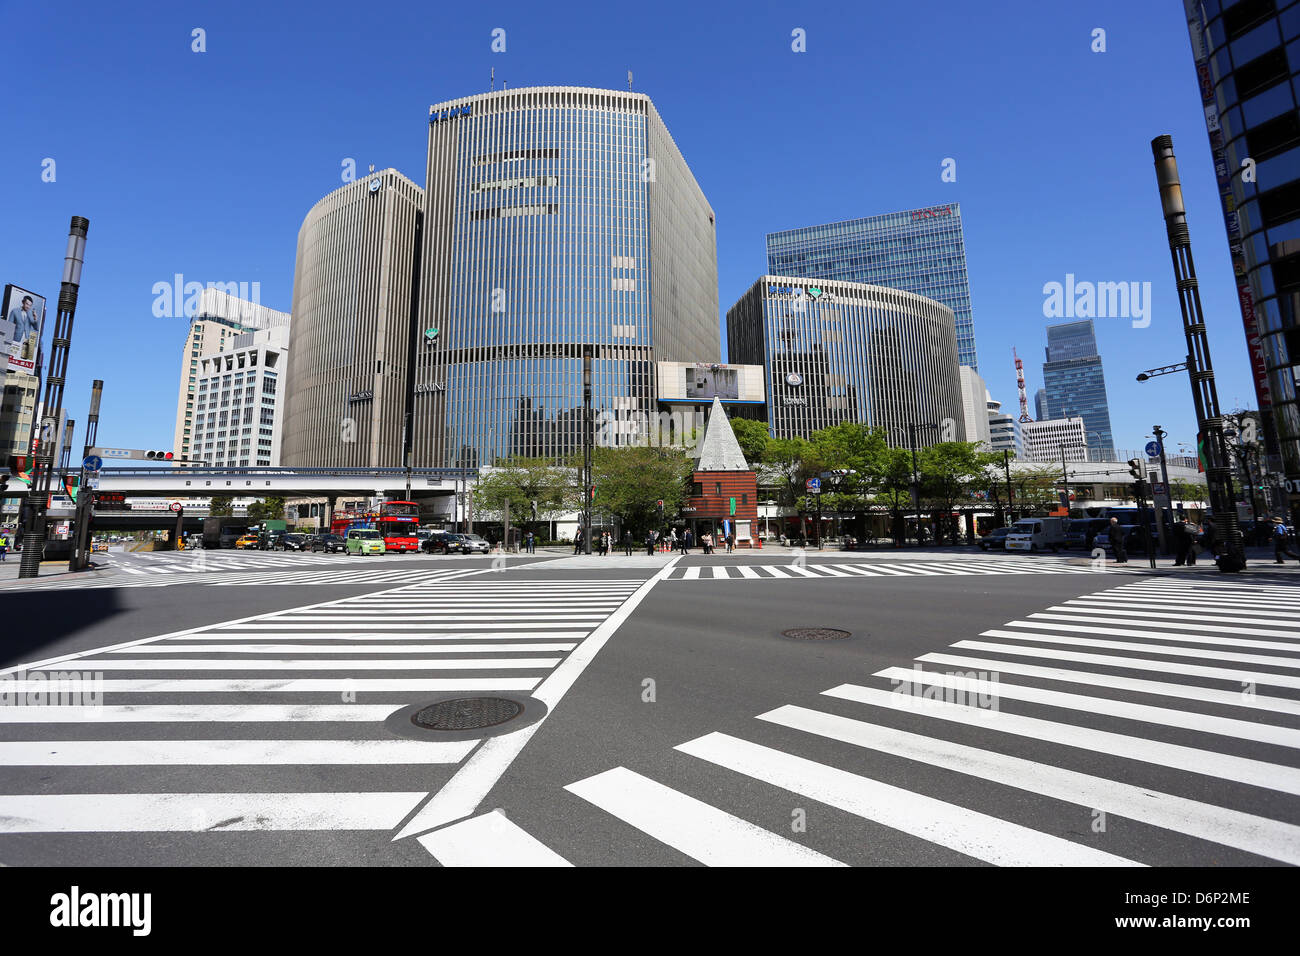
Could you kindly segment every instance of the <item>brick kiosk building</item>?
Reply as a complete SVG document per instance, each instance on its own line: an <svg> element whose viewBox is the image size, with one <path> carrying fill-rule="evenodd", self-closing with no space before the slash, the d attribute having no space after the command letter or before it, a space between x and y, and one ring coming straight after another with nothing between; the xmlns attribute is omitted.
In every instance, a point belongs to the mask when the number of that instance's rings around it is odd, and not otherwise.
<svg viewBox="0 0 1300 956"><path fill-rule="evenodd" d="M729 523L737 547L754 547L753 527L757 519L757 485L755 472L749 468L719 399L715 397L699 449L699 456L692 480L694 485L683 511L685 522L694 533L697 548L702 534L711 532L715 537L715 546L724 546L725 531Z"/></svg>

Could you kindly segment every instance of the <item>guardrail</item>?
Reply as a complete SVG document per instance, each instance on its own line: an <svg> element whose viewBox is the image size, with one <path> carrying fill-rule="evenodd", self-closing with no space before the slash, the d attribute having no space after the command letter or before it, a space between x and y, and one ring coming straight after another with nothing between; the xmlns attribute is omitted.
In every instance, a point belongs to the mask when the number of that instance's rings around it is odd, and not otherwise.
<svg viewBox="0 0 1300 956"><path fill-rule="evenodd" d="M413 477L474 478L478 476L478 468L413 468L409 470L402 468L294 468L256 467L238 468L187 467L109 467L101 468L98 474L113 477L222 477L229 478L360 477L405 477L408 473Z"/></svg>

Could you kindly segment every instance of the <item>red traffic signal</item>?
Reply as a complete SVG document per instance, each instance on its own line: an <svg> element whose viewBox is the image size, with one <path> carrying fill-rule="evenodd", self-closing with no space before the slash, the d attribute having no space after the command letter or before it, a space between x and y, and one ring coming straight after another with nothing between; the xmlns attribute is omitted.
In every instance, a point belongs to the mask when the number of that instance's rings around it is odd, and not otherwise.
<svg viewBox="0 0 1300 956"><path fill-rule="evenodd" d="M148 450L146 453L146 459L151 460L172 460L174 456L172 451L154 450Z"/></svg>

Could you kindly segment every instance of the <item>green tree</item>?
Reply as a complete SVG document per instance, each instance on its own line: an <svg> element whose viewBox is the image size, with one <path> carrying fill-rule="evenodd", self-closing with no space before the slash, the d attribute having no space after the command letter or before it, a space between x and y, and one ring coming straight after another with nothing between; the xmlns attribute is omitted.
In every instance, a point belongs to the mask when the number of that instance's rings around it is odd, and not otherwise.
<svg viewBox="0 0 1300 956"><path fill-rule="evenodd" d="M730 420L732 429L748 464L754 469L766 459L770 438L768 426L765 422L737 417Z"/></svg>
<svg viewBox="0 0 1300 956"><path fill-rule="evenodd" d="M261 522L267 520L284 520L285 499L281 497L270 497L253 502L248 506L247 513L248 520L252 523Z"/></svg>
<svg viewBox="0 0 1300 956"><path fill-rule="evenodd" d="M572 468L556 467L549 459L514 457L501 462L481 477L474 491L474 508L476 515L494 520L504 520L505 504L509 500L512 525L520 526L532 522L531 502L537 501L537 521L552 521L581 506Z"/></svg>
<svg viewBox="0 0 1300 956"><path fill-rule="evenodd" d="M784 506L797 507L805 491L807 479L818 476L825 468L816 448L808 439L797 437L769 440L765 464L770 472L778 477L778 499Z"/></svg>
<svg viewBox="0 0 1300 956"><path fill-rule="evenodd" d="M814 432L810 439L814 452L813 457L823 470L838 473L823 483L833 497L835 508L840 511L857 511L865 507L876 485L879 474L889 451L884 430L853 422L845 422ZM827 495L823 493L823 507L827 505Z"/></svg>
<svg viewBox="0 0 1300 956"><path fill-rule="evenodd" d="M886 508L891 515L893 529L892 535L896 544L901 543L904 531L904 513L911 508L912 461L909 449L888 447L881 457L872 478L873 502Z"/></svg>
<svg viewBox="0 0 1300 956"><path fill-rule="evenodd" d="M1181 502L1196 502L1208 500L1208 493L1206 485L1182 479L1175 479L1170 481L1170 495L1173 500ZM1244 495L1245 498L1249 499L1249 495Z"/></svg>
<svg viewBox="0 0 1300 956"><path fill-rule="evenodd" d="M233 515L233 498L229 495L213 495L210 501L208 514L212 517L229 517Z"/></svg>
<svg viewBox="0 0 1300 956"><path fill-rule="evenodd" d="M620 447L598 447L593 450L592 473L596 491L593 508L622 518L624 526L638 534L658 524L657 500L663 500L665 516L677 514L687 497L687 483L693 471L693 461L683 449L668 447L624 446Z"/></svg>
<svg viewBox="0 0 1300 956"><path fill-rule="evenodd" d="M979 452L974 442L941 442L922 449L919 456L919 467L921 475L922 494L934 507L942 509L950 540L955 544L957 535L957 522L951 519L952 510L959 504L965 504L973 491L986 480L986 475L996 456Z"/></svg>

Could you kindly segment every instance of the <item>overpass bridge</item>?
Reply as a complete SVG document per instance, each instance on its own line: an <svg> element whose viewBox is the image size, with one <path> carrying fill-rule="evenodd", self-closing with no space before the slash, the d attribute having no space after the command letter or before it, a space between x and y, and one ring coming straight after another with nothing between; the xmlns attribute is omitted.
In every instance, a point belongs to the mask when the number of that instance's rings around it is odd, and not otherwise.
<svg viewBox="0 0 1300 956"><path fill-rule="evenodd" d="M112 467L100 469L98 491L138 496L182 497L208 497L216 494L243 497L325 497L332 500L339 497L380 495L400 499L405 497L408 478L413 499L453 495L478 476L475 468L323 468L249 467L239 468L191 467Z"/></svg>

